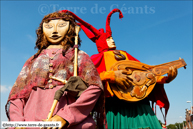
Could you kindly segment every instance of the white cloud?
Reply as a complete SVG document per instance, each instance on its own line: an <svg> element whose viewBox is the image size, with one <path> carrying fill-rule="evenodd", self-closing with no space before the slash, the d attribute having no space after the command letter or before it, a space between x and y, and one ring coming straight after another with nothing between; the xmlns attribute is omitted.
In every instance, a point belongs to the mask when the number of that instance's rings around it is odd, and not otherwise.
<svg viewBox="0 0 193 129"><path fill-rule="evenodd" d="M1 84L0 89L1 94L2 93L5 92L9 92L10 91L12 87L10 86L2 86Z"/></svg>

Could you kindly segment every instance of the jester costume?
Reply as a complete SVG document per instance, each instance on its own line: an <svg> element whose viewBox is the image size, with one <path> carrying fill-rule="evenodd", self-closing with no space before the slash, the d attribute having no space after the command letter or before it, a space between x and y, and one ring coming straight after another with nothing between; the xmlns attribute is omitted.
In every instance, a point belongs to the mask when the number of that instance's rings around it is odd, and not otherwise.
<svg viewBox="0 0 193 129"><path fill-rule="evenodd" d="M96 45L99 53L92 56L90 56L99 73L105 89L105 95L106 99L105 103L107 123L109 129L118 128L128 129L149 128L153 129L162 128L158 120L153 111L154 109L154 103L160 107L160 109L165 108L165 113L164 120L166 120L166 115L169 108L169 103L164 89L163 84L166 78L162 77L157 81L157 83L152 92L148 97L140 101L133 103L118 99L111 90L110 87L111 83L114 83L115 77L114 71L108 71L111 66L118 61L115 57L116 54L120 55L124 55L125 59L123 60L130 60L139 61L133 57L125 51L117 50L110 50L107 44L106 39L112 36L112 33L110 27L110 18L113 13L119 12L119 18L124 17L119 9L115 9L107 16L106 25L106 33L103 28L98 30L78 17L76 15L69 11L68 12L75 17L81 23L78 23L89 39L90 38ZM153 101L152 102L152 108L150 107L149 100Z"/></svg>
<svg viewBox="0 0 193 129"><path fill-rule="evenodd" d="M100 65L100 70L101 70L100 74L101 80L102 80L105 87L105 95L106 99L105 103L106 111L107 124L109 129L117 128L124 129L138 129L145 128L149 129L149 128L153 129L156 128L161 128L160 124L158 120L153 111L149 105L149 103L148 99L145 99L138 102L126 102L128 101L118 99L111 90L110 85L113 85L115 78L114 71L110 71L106 70L109 69L112 65L113 64L117 62L114 55L115 55L113 50L108 50L110 51L104 51L101 53L92 56L91 58L97 67L99 63ZM118 51L126 57L125 61L126 60L130 60L139 61L124 51ZM100 61L96 60L100 58L101 59Z"/></svg>

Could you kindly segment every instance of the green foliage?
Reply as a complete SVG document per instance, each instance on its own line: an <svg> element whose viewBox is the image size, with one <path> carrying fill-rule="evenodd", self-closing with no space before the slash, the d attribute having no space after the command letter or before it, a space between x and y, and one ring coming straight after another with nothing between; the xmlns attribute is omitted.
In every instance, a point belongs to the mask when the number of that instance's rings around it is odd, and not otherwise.
<svg viewBox="0 0 193 129"><path fill-rule="evenodd" d="M167 128L168 129L183 129L183 123L184 123L186 122L184 121L181 123L177 123L168 125Z"/></svg>
<svg viewBox="0 0 193 129"><path fill-rule="evenodd" d="M175 125L173 124L171 124L167 126L167 129L176 129Z"/></svg>

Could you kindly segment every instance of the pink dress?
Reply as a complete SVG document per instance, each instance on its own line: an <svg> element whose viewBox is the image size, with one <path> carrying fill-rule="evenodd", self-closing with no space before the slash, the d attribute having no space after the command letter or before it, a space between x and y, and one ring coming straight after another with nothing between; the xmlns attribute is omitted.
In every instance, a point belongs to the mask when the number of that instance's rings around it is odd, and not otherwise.
<svg viewBox="0 0 193 129"><path fill-rule="evenodd" d="M57 115L61 117L67 121L69 123L68 128L75 129L86 128L86 129L90 128L94 129L96 125L90 113L93 109L102 91L100 87L94 85L90 85L81 95L78 99L77 99L72 96L66 91L64 93L56 107L53 116ZM38 87L33 89L27 101L23 100L25 99L20 99L10 100L10 106L9 111L10 121L42 121L42 119L46 119L53 102L54 98L55 92L62 87L64 85L60 85L58 86L45 89L41 88ZM46 53L50 56L54 55L52 54L50 50L46 50ZM62 51L60 48L55 54L58 52ZM56 51L56 49L51 49L52 51ZM52 86L52 83L48 84ZM49 63L53 63L55 62L51 62Z"/></svg>

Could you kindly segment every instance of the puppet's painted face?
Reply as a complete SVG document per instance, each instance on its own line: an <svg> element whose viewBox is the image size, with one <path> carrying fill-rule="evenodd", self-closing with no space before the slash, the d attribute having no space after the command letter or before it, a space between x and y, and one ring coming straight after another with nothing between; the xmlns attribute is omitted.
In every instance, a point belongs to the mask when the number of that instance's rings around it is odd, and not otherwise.
<svg viewBox="0 0 193 129"><path fill-rule="evenodd" d="M68 31L69 27L69 21L65 21L61 19L54 19L56 20L52 20L47 23L44 22L43 25L43 32L47 39L51 44L59 44L62 39L64 38Z"/></svg>
<svg viewBox="0 0 193 129"><path fill-rule="evenodd" d="M109 48L110 49L115 49L116 47L115 43L112 37L110 37L106 39L107 44Z"/></svg>

